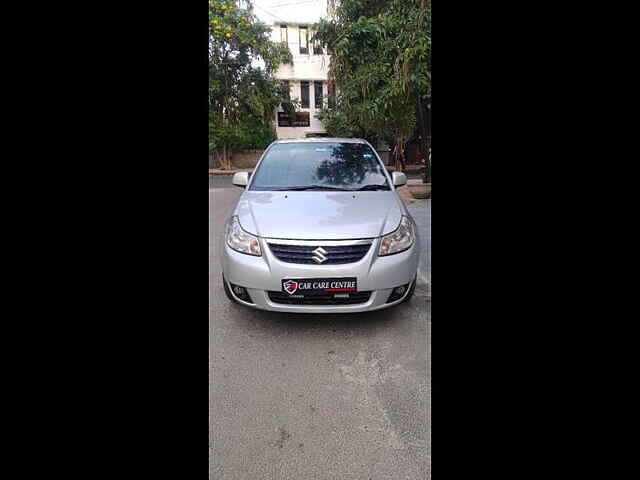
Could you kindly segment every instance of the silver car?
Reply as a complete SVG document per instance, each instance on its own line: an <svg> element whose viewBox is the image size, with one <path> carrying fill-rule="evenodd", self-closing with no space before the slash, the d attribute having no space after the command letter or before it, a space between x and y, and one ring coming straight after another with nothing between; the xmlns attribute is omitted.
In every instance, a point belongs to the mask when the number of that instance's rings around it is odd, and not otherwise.
<svg viewBox="0 0 640 480"><path fill-rule="evenodd" d="M229 299L240 304L263 310L304 313L341 313L370 311L392 306L407 300L413 295L419 260L419 240L416 225L394 188L406 184L405 174L397 172L389 174L376 152L368 142L358 139L314 138L276 141L265 150L251 176L245 172L234 174L233 184L246 188L225 227L225 237L221 252L224 289Z"/></svg>

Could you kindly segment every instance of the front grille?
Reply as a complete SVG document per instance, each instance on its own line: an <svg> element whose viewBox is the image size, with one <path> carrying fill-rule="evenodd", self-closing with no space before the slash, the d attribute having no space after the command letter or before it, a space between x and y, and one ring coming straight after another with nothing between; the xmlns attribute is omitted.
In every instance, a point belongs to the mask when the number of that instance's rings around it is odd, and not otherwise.
<svg viewBox="0 0 640 480"><path fill-rule="evenodd" d="M326 253L322 254L326 257L325 261L320 263L321 265L338 264L344 264L356 262L362 259L367 253L371 247L371 243L351 245L336 246L318 245L294 245L273 243L269 243L269 247L274 255L280 260L287 263L304 264L320 264L312 259L315 255L314 251L320 246Z"/></svg>
<svg viewBox="0 0 640 480"><path fill-rule="evenodd" d="M268 291L268 295L270 300L275 303L293 305L348 305L366 303L369 299L371 295L371 291L359 292L353 292L348 294L349 298L340 297L336 298L333 294L323 294L308 296L302 298L288 295L287 293L282 292Z"/></svg>

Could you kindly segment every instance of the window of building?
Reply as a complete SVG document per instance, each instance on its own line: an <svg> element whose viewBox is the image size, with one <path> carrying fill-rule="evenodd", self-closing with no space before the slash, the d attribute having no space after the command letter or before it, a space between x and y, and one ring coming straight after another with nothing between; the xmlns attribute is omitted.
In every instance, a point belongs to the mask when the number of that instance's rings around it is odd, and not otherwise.
<svg viewBox="0 0 640 480"><path fill-rule="evenodd" d="M280 41L286 44L287 42L288 44L288 34L287 25L280 25Z"/></svg>
<svg viewBox="0 0 640 480"><path fill-rule="evenodd" d="M321 44L319 40L314 39L312 42L312 53L315 55L321 55L323 54L323 50Z"/></svg>
<svg viewBox="0 0 640 480"><path fill-rule="evenodd" d="M310 116L309 112L295 112L291 113L283 112L278 112L278 127L310 127Z"/></svg>
<svg viewBox="0 0 640 480"><path fill-rule="evenodd" d="M302 54L308 54L308 45L309 41L308 36L308 28L306 27L302 27L302 25L299 29L300 52Z"/></svg>
<svg viewBox="0 0 640 480"><path fill-rule="evenodd" d="M321 109L323 105L323 82L321 81L315 81L314 84L314 90L315 104L314 104L316 109Z"/></svg>
<svg viewBox="0 0 640 480"><path fill-rule="evenodd" d="M295 112L293 126L302 127L309 127L310 125L310 113L308 112Z"/></svg>
<svg viewBox="0 0 640 480"><path fill-rule="evenodd" d="M301 107L304 108L309 108L309 82L307 81L301 81Z"/></svg>

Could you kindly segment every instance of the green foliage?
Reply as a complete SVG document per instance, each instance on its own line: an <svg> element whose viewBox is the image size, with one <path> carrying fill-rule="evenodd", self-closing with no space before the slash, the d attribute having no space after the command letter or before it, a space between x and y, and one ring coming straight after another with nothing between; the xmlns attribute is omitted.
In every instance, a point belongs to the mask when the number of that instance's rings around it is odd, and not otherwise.
<svg viewBox="0 0 640 480"><path fill-rule="evenodd" d="M431 96L430 52L431 44L431 4L426 0L341 0L335 10L334 19L323 20L315 26L316 38L329 48L332 53L329 77L336 84L338 92L335 107L323 111L318 115L331 135L347 135L365 137L377 136L389 142L410 137L416 126L416 105L418 98L425 99Z"/></svg>
<svg viewBox="0 0 640 480"><path fill-rule="evenodd" d="M233 148L241 150L250 149L265 149L269 144L275 140L275 136L271 128L253 119L249 119L248 121L243 122L235 129L231 138L230 143Z"/></svg>
<svg viewBox="0 0 640 480"><path fill-rule="evenodd" d="M316 114L317 118L321 120L329 135L335 137L358 137L360 138L366 136L365 131L361 129L355 124L350 122L348 116L339 109L324 109Z"/></svg>
<svg viewBox="0 0 640 480"><path fill-rule="evenodd" d="M284 88L272 75L280 64L291 61L291 54L287 48L270 40L270 27L259 22L253 14L251 4L246 8L239 8L236 2L228 0L209 0L209 125L210 131L209 146L210 152L224 146L238 148L264 148L273 138L270 125L275 107L286 98Z"/></svg>

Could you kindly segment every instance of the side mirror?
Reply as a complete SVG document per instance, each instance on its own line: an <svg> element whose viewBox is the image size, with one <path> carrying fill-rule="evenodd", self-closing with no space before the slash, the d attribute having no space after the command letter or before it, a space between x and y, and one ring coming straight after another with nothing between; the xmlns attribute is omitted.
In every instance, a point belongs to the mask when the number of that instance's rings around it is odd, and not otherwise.
<svg viewBox="0 0 640 480"><path fill-rule="evenodd" d="M406 185L407 181L406 175L404 173L400 172L393 172L392 174L392 178L394 186L398 187L401 186Z"/></svg>
<svg viewBox="0 0 640 480"><path fill-rule="evenodd" d="M249 181L249 173L247 172L236 172L233 177L232 182L234 185L242 187L246 187Z"/></svg>

